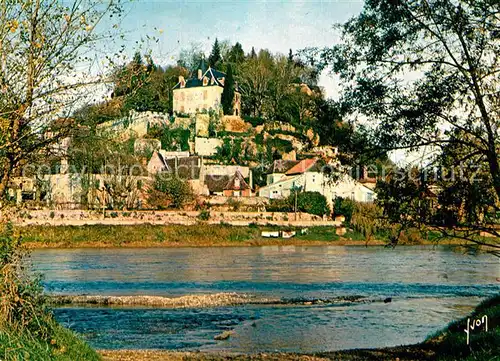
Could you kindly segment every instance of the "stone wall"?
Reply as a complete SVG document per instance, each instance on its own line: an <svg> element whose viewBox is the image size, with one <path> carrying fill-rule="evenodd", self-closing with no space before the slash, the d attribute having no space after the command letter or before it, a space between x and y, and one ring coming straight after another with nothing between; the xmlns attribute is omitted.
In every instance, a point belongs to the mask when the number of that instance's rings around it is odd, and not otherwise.
<svg viewBox="0 0 500 361"><path fill-rule="evenodd" d="M197 155L204 156L211 156L215 155L217 151L217 147L218 147L222 146L223 142L221 139L215 138L206 138L196 137L195 140L195 152Z"/></svg>
<svg viewBox="0 0 500 361"><path fill-rule="evenodd" d="M72 210L59 211L55 210L34 210L26 212L12 221L19 226L36 225L58 226L69 225L73 226L86 225L129 225L146 224L163 225L170 224L193 225L199 224L198 216L201 212L195 211L184 212L180 211L108 211L104 212L96 211ZM242 212L210 211L210 219L205 223L214 224L223 223L240 226L247 226L251 224L291 226L340 226L341 222L333 221L326 221L316 216L303 213L261 212Z"/></svg>

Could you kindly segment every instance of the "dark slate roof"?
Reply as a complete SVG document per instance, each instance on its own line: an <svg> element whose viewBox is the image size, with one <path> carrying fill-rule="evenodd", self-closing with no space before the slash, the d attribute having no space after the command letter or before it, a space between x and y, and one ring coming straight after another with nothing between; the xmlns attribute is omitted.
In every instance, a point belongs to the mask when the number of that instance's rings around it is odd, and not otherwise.
<svg viewBox="0 0 500 361"><path fill-rule="evenodd" d="M163 160L167 168L166 172L176 174L183 179L189 180L200 179L200 174L199 157L195 156L191 157ZM176 170L176 165L177 167L177 173Z"/></svg>
<svg viewBox="0 0 500 361"><path fill-rule="evenodd" d="M226 175L206 175L205 179L205 183L210 192L222 192L225 190L243 190L250 189L250 187L244 178L240 171L236 171L234 175L230 176ZM239 179L239 186L237 180L237 179Z"/></svg>
<svg viewBox="0 0 500 361"><path fill-rule="evenodd" d="M225 188L225 187L231 179L233 177L226 175L206 175L205 178L205 183L207 187L210 192L223 192Z"/></svg>
<svg viewBox="0 0 500 361"><path fill-rule="evenodd" d="M237 171L236 171L234 175L229 180L224 188L224 190L243 190L250 189L250 187L245 180L241 172ZM236 181L239 180L239 182Z"/></svg>
<svg viewBox="0 0 500 361"><path fill-rule="evenodd" d="M205 86L217 86L224 87L220 79L225 78L226 74L210 67L204 72L204 73L201 79L198 79L197 76L186 80L186 84L184 88L201 87L203 86L203 78L206 77L208 78L208 84ZM180 89L180 82L178 82L173 89ZM215 79L213 85L212 83L211 78Z"/></svg>
<svg viewBox="0 0 500 361"><path fill-rule="evenodd" d="M267 170L268 175L269 174L276 173L285 173L290 169L299 163L299 161L288 160L284 160L280 159L281 160L275 160Z"/></svg>

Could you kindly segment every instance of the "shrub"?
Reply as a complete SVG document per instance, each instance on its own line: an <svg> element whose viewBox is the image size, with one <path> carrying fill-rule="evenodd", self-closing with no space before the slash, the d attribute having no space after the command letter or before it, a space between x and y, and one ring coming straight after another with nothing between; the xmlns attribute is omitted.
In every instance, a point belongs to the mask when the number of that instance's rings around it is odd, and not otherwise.
<svg viewBox="0 0 500 361"><path fill-rule="evenodd" d="M179 209L183 207L188 202L192 201L194 197L192 190L188 182L176 176L168 174L162 174L160 173L156 175L154 183L148 194L148 202L151 207L158 209L174 208Z"/></svg>
<svg viewBox="0 0 500 361"><path fill-rule="evenodd" d="M231 198L227 201L227 205L231 208L232 211L239 211L242 205L242 202L239 200L232 198Z"/></svg>
<svg viewBox="0 0 500 361"><path fill-rule="evenodd" d="M330 213L326 198L318 192L303 192L297 194L297 211L303 212L320 216ZM289 198L272 199L266 209L271 212L293 212L295 209L295 192L288 197Z"/></svg>
<svg viewBox="0 0 500 361"><path fill-rule="evenodd" d="M334 204L334 209L333 211L335 216L343 215L345 218L347 224L350 224L353 215L355 204L355 202L349 199L340 197L336 197Z"/></svg>
<svg viewBox="0 0 500 361"><path fill-rule="evenodd" d="M198 215L198 219L202 221L208 221L210 218L210 212L207 210L202 210Z"/></svg>
<svg viewBox="0 0 500 361"><path fill-rule="evenodd" d="M249 122L254 127L256 127L265 123L265 119L261 117L255 117L247 116L243 116L244 121Z"/></svg>
<svg viewBox="0 0 500 361"><path fill-rule="evenodd" d="M111 218L117 218L118 217L118 213L116 212L111 212L110 214Z"/></svg>
<svg viewBox="0 0 500 361"><path fill-rule="evenodd" d="M302 192L297 195L297 210L303 212L319 216L330 214L330 210L325 196L318 192ZM293 193L290 197L289 203L295 200L295 196Z"/></svg>
<svg viewBox="0 0 500 361"><path fill-rule="evenodd" d="M43 294L43 289L38 277L32 278L22 265L22 259L25 256L21 249L21 238L14 235L12 224L8 224L3 232L0 236L0 266L1 270L0 293L0 327L7 327L20 332L26 330L38 337L46 339L50 336L50 330L47 324L52 315L48 312L46 300Z"/></svg>
<svg viewBox="0 0 500 361"><path fill-rule="evenodd" d="M376 234L380 234L381 231L385 231L381 218L382 212L381 208L372 203L360 203L347 200L346 204L353 206L351 217L349 220L350 226L352 226L355 231L362 234L367 242Z"/></svg>
<svg viewBox="0 0 500 361"><path fill-rule="evenodd" d="M270 212L289 212L293 211L293 201L291 204L289 198L280 198L276 199L271 199L269 204L270 205L266 206L266 210Z"/></svg>

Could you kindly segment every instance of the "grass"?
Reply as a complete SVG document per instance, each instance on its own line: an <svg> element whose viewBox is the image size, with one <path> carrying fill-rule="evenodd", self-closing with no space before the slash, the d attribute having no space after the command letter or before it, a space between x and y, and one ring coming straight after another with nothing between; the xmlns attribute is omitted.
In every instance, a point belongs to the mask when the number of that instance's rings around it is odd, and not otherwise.
<svg viewBox="0 0 500 361"><path fill-rule="evenodd" d="M201 223L194 226L180 225L153 225L149 224L131 225L96 225L74 226L29 226L17 228L23 239L23 243L30 248L49 247L56 248L101 247L178 247L237 246L294 245L365 245L366 239L362 233L351 229L343 236L336 235L336 227L309 227L307 233L301 235L301 229L292 227L274 226L261 226L254 224L247 226L233 226L226 224L211 224ZM298 233L291 239L276 238L263 238L260 232L264 230L294 230ZM387 232L378 232L369 240L368 245L382 245L386 243ZM426 239L422 238L409 242L402 240L399 245L430 244L436 244L435 235ZM460 240L447 239L439 242L443 244L462 244Z"/></svg>
<svg viewBox="0 0 500 361"><path fill-rule="evenodd" d="M0 361L19 361L30 360L43 361L47 360L62 361L84 360L89 361L100 360L99 355L73 333L59 325L48 308L48 299L44 294L40 278L34 275L29 271L24 262L27 255L21 244L21 238L10 223L4 225L0 224Z"/></svg>
<svg viewBox="0 0 500 361"><path fill-rule="evenodd" d="M460 320L452 322L443 330L429 337L423 344L432 346L436 349L436 354L441 355L438 359L443 361L460 360L481 361L500 360L500 295L486 300L476 307L472 314ZM467 345L466 334L464 331L467 326L468 319L472 322L477 319L481 319L484 315L488 317L488 333L482 329L478 329L470 331L470 338L469 345Z"/></svg>
<svg viewBox="0 0 500 361"><path fill-rule="evenodd" d="M50 341L45 341L26 332L21 333L9 330L4 328L0 329L0 359L4 361L16 361L20 360L41 361L76 361L83 360L88 361L101 360L100 356L89 346L71 331L64 328L52 320L52 333Z"/></svg>
<svg viewBox="0 0 500 361"><path fill-rule="evenodd" d="M155 225L144 224L140 225L113 226L105 225L71 226L34 226L20 227L19 231L23 239L23 243L33 248L38 247L123 247L131 246L144 247L173 246L248 246L271 245L321 244L341 241L340 237L336 235L334 227L312 227L308 229L308 233L303 235L298 231L296 237L289 239L278 238L274 239L261 237L261 230L291 230L287 227L261 226L251 225L247 227L233 226L222 224L215 225L207 224L201 224L194 226L172 225Z"/></svg>

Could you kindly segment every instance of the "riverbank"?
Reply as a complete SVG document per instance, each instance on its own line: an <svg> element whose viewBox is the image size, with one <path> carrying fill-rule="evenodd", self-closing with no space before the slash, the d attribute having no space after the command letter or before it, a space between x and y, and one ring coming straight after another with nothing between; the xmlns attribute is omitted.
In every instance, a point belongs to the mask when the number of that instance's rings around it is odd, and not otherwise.
<svg viewBox="0 0 500 361"><path fill-rule="evenodd" d="M167 361L194 360L199 361L203 360L218 361L276 361L280 360L297 361L311 361L344 360L354 361L369 360L387 360L412 361L431 360L440 361L463 360L496 360L500 358L500 295L483 302L468 316L452 323L445 328L421 343L412 345L374 349L363 349L321 353L308 355L279 353L259 354L248 355L244 354L234 354L214 353L155 351L145 350L133 351L129 350L111 351L105 350L100 352L105 361ZM469 346L464 330L468 324L468 320L484 319L485 315L488 320L488 332L484 326L470 331Z"/></svg>
<svg viewBox="0 0 500 361"><path fill-rule="evenodd" d="M29 248L101 248L124 247L223 247L246 246L285 246L289 245L308 246L336 245L341 246L355 245L364 246L382 246L386 244L386 239L372 239L367 241L361 233L349 230L341 236L337 234L338 228L326 226L318 227L308 227L304 233L300 232L303 228L252 225L248 226L232 226L224 224L207 224L201 223L193 226L181 225L153 225L149 224L131 225L95 225L73 226L32 226L16 227L22 237L24 245ZM266 230L297 230L296 236L287 239L281 238L265 238L261 236L261 232ZM433 245L437 244L434 239L430 238L406 244L417 245ZM438 244L453 245L462 245L462 240L440 240Z"/></svg>

